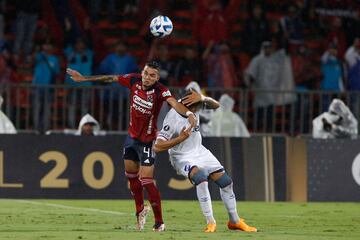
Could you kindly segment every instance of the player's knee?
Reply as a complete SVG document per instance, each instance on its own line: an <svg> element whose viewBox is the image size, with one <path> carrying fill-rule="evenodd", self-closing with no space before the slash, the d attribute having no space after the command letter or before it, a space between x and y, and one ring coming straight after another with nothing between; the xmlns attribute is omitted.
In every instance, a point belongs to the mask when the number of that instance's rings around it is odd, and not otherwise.
<svg viewBox="0 0 360 240"><path fill-rule="evenodd" d="M125 175L128 179L132 179L140 177L139 176L138 172L133 172L125 171Z"/></svg>
<svg viewBox="0 0 360 240"><path fill-rule="evenodd" d="M190 177L191 182L195 185L197 185L203 182L208 181L208 179L204 172L200 170L199 170Z"/></svg>
<svg viewBox="0 0 360 240"><path fill-rule="evenodd" d="M232 180L230 176L225 172L224 173L220 178L215 181L215 182L220 188L224 188L228 186L232 183Z"/></svg>
<svg viewBox="0 0 360 240"><path fill-rule="evenodd" d="M153 178L149 177L141 177L140 180L142 186L148 185L150 184L154 184L154 182Z"/></svg>

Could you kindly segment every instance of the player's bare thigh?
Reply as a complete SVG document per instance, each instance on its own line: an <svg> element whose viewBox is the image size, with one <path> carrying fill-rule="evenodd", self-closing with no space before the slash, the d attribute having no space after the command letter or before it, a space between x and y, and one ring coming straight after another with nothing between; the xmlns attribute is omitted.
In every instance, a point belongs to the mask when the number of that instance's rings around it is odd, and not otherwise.
<svg viewBox="0 0 360 240"><path fill-rule="evenodd" d="M154 172L154 165L150 166L141 166L139 162L131 160L124 160L125 170L128 172L139 172L139 177L151 177L152 179Z"/></svg>
<svg viewBox="0 0 360 240"><path fill-rule="evenodd" d="M126 159L124 160L125 170L126 172L130 172L134 173L135 172L139 172L140 166L139 162L138 162L131 160Z"/></svg>
<svg viewBox="0 0 360 240"><path fill-rule="evenodd" d="M140 166L139 173L140 178L145 177L153 178L154 172L154 165L150 165L152 166Z"/></svg>

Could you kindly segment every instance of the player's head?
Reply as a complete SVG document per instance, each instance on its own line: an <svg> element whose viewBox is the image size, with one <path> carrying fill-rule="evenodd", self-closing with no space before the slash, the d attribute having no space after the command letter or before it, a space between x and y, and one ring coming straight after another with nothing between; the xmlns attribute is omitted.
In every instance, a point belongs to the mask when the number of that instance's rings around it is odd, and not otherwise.
<svg viewBox="0 0 360 240"><path fill-rule="evenodd" d="M142 82L144 87L150 87L157 82L160 78L160 65L156 62L154 61L150 61L152 62L147 62L144 67L141 74L142 76Z"/></svg>
<svg viewBox="0 0 360 240"><path fill-rule="evenodd" d="M201 100L200 102L195 103L191 105L186 105L183 103L191 112L196 112L201 109L202 105L202 104ZM185 92L180 99L181 104L182 103L185 97L192 94L192 91L196 92L196 91L190 88L190 89Z"/></svg>

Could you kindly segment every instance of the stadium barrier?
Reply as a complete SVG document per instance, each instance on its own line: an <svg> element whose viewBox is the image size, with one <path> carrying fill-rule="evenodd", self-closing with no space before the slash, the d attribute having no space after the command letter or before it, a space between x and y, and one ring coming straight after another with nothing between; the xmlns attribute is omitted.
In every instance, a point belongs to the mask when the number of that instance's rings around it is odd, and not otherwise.
<svg viewBox="0 0 360 240"><path fill-rule="evenodd" d="M45 131L51 129L75 128L83 114L89 113L97 119L103 128L109 131L118 131L123 132L127 130L129 115L128 91L124 88L111 86L72 87L67 85L53 85L45 86L25 84L0 84L0 93L4 98L4 104L2 109L14 123L16 128L22 130ZM313 119L327 109L332 98L337 97L343 99L357 118L360 119L360 92L302 91L284 91L276 90L270 91L252 90L236 88L231 89L215 88L204 89L208 95L218 100L222 94L229 94L235 101L234 111L241 116L249 130L253 133L261 133L286 134L292 136L310 133ZM266 96L283 103L260 108L254 107L254 98L259 95ZM172 88L172 93L176 96L181 95L184 90L179 88ZM164 110L160 116L160 122L166 112Z"/></svg>
<svg viewBox="0 0 360 240"><path fill-rule="evenodd" d="M234 180L234 189L238 200L265 201L360 201L360 140L316 140L305 138L295 138L279 136L257 136L249 138L204 138L204 143L222 163ZM59 135L47 135L20 134L16 135L1 135L0 142L0 198L36 198L103 199L127 199L131 198L124 175L124 168L122 158L122 144L126 135L87 137ZM160 153L156 164L155 179L164 199L196 199L196 193L194 188L186 178L176 174L169 163L167 153ZM210 189L213 199L220 199L218 188L211 182Z"/></svg>

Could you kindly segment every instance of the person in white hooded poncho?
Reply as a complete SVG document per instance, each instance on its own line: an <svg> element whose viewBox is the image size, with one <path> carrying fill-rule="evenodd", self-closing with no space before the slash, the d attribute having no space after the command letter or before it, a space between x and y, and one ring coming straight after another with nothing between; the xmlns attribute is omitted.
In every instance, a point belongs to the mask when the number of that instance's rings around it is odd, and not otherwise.
<svg viewBox="0 0 360 240"><path fill-rule="evenodd" d="M13 124L9 118L3 113L1 109L3 101L3 99L1 95L0 98L0 134L16 134L17 132Z"/></svg>
<svg viewBox="0 0 360 240"><path fill-rule="evenodd" d="M357 138L358 132L358 122L348 107L344 103L341 99L333 99L329 107L328 112L324 112L313 120L313 133L312 131L313 138L325 139L344 138Z"/></svg>
<svg viewBox="0 0 360 240"><path fill-rule="evenodd" d="M100 130L100 126L97 120L89 114L85 114L80 121L77 132L76 131L75 135L92 135L96 136L99 135L103 135Z"/></svg>
<svg viewBox="0 0 360 240"><path fill-rule="evenodd" d="M243 121L238 114L232 111L235 103L233 99L228 94L223 94L220 98L219 102L221 106L212 114L211 123L211 132L209 136L226 137L250 137L249 131Z"/></svg>

